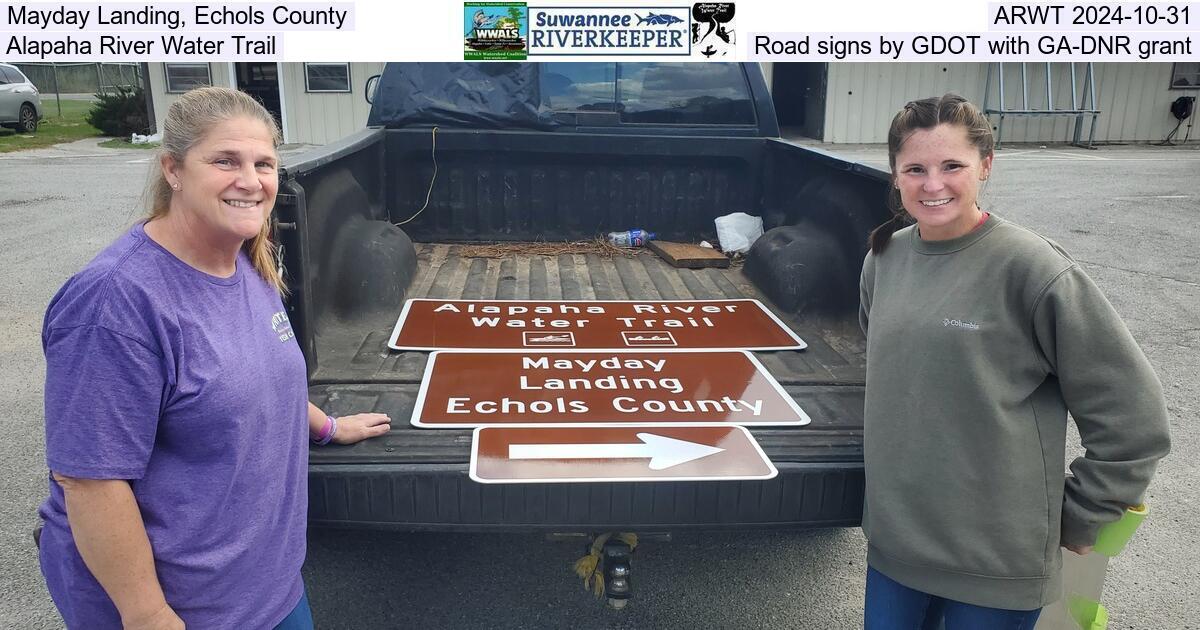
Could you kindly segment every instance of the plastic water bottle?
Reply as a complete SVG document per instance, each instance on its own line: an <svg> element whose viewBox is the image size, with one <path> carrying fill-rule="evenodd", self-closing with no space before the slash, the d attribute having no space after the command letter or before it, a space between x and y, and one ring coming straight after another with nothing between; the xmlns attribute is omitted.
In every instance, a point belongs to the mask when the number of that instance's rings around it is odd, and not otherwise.
<svg viewBox="0 0 1200 630"><path fill-rule="evenodd" d="M656 234L640 229L635 229L622 232L612 232L607 235L610 243L615 246L620 247L639 247L644 246L647 242L656 238Z"/></svg>

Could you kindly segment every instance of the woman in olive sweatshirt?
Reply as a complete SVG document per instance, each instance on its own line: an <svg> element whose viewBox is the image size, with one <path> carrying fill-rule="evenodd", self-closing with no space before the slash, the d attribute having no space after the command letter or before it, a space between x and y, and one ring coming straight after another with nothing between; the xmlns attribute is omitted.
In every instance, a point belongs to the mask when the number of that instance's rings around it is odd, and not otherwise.
<svg viewBox="0 0 1200 630"><path fill-rule="evenodd" d="M993 138L989 121L977 108L957 95L909 102L894 118L888 138L895 218L873 231L861 278L861 324L868 338L865 419L866 497L862 527L869 543L865 619L867 630L932 628L943 618L947 629L1032 628L1042 607L1060 597L1061 547L1087 554L1102 524L1118 519L1127 506L1138 504L1159 460L1170 450L1165 401L1153 369L1108 301L1073 259L1054 242L979 208L976 197L993 164ZM1071 463L1072 476L1064 476L1067 411L1071 411L1087 454Z"/></svg>

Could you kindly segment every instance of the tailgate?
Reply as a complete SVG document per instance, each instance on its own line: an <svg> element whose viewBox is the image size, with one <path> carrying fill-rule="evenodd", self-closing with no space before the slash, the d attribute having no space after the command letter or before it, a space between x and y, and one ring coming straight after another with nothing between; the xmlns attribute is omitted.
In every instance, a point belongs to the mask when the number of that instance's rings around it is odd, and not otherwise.
<svg viewBox="0 0 1200 630"><path fill-rule="evenodd" d="M810 346L804 351L756 352L758 358L813 420L809 426L751 429L781 475L769 481L673 482L646 484L575 484L483 486L467 478L471 431L416 429L408 425L428 353L390 351L386 345L391 326L361 336L331 327L317 335L321 361L311 380L310 395L313 402L334 416L373 410L391 415L394 429L385 437L345 447L314 448L311 452L310 514L314 524L474 530L635 528L644 530L701 527L856 525L861 514L863 382L862 341L855 321L798 320L776 311ZM736 267L729 269L675 269L650 252L609 258L593 253L566 253L552 256L512 255L500 258L465 258L461 245L417 244L419 269L407 296L455 299L551 299L578 300L755 298L772 307Z"/></svg>

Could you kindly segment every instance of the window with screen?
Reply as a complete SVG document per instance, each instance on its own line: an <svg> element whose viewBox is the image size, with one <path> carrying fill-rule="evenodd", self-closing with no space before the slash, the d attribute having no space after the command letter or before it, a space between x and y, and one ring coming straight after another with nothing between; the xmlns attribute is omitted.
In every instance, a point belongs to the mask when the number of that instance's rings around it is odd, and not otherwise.
<svg viewBox="0 0 1200 630"><path fill-rule="evenodd" d="M168 63L164 65L166 77L167 93L181 93L193 89L212 85L211 75L209 65L205 63Z"/></svg>
<svg viewBox="0 0 1200 630"><path fill-rule="evenodd" d="M1200 89L1200 63L1175 63L1173 66L1170 88L1174 89Z"/></svg>
<svg viewBox="0 0 1200 630"><path fill-rule="evenodd" d="M351 91L349 63L305 63L306 92L325 92L346 93Z"/></svg>

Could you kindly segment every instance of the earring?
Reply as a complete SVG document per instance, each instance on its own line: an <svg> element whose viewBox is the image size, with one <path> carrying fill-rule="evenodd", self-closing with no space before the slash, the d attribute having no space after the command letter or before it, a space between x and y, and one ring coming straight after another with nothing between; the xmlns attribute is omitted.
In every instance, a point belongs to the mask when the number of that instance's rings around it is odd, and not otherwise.
<svg viewBox="0 0 1200 630"><path fill-rule="evenodd" d="M180 185L177 183L173 184L172 185L172 189L178 191L180 190Z"/></svg>

